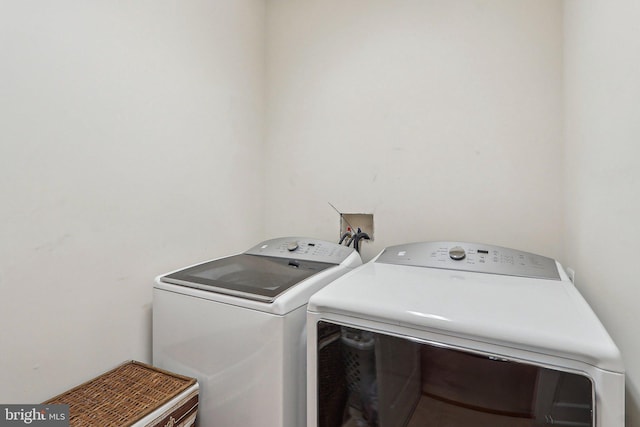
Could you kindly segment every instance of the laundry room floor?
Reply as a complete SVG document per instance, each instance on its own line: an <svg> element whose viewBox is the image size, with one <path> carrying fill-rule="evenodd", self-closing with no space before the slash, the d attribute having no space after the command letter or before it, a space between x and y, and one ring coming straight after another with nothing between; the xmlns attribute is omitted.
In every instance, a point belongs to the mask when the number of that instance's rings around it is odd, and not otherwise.
<svg viewBox="0 0 640 427"><path fill-rule="evenodd" d="M459 427L464 426L485 427L530 427L534 426L533 421L529 419L493 414L474 410L454 405L431 398L427 396L422 396L407 427L424 427L428 426L439 427Z"/></svg>
<svg viewBox="0 0 640 427"><path fill-rule="evenodd" d="M407 427L466 427L470 426L479 427L535 427L535 422L530 419L493 414L474 410L454 405L435 399L423 395L417 405ZM344 427L357 427L361 425L353 417L341 425Z"/></svg>

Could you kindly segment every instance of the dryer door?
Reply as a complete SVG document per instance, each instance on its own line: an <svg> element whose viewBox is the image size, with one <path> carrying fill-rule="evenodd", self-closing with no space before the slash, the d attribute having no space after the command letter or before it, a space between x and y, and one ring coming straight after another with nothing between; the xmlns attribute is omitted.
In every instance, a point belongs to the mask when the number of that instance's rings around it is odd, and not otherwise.
<svg viewBox="0 0 640 427"><path fill-rule="evenodd" d="M550 425L559 426L594 427L594 388L591 379L583 375L508 360L489 355L464 351L446 346L398 337L321 321L318 325L317 360L317 401L318 427L344 427L359 426L382 427L457 427L480 426L503 427L540 427Z"/></svg>

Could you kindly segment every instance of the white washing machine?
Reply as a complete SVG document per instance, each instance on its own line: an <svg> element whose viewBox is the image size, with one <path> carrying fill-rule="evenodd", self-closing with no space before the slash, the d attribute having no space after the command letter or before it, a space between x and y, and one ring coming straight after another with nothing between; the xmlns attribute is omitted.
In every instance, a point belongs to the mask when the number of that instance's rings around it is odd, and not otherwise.
<svg viewBox="0 0 640 427"><path fill-rule="evenodd" d="M555 260L533 254L496 246L456 242L406 244L387 248L373 260L329 285L311 297L308 306L308 386L307 427L365 426L392 427L400 426L441 427L526 427L531 426L624 427L624 369L618 349L592 310Z"/></svg>
<svg viewBox="0 0 640 427"><path fill-rule="evenodd" d="M197 424L202 427L298 427L304 424L306 371L305 360L306 339L305 335L306 307L309 297L327 284L362 263L359 254L352 249L332 243L308 238L290 237L265 241L243 253L206 262L157 277L153 291L153 364L160 368L197 378L200 385L200 403Z"/></svg>

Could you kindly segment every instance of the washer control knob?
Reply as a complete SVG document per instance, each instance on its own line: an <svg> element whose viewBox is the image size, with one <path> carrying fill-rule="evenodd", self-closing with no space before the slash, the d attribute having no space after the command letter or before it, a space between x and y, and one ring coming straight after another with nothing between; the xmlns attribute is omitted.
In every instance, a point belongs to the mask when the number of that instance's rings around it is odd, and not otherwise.
<svg viewBox="0 0 640 427"><path fill-rule="evenodd" d="M465 249L459 246L455 246L457 247L454 247L449 250L449 254L450 258L457 261L462 260L466 257Z"/></svg>
<svg viewBox="0 0 640 427"><path fill-rule="evenodd" d="M295 251L298 247L299 247L298 242L294 241L293 242L289 242L287 245L287 250L291 252Z"/></svg>

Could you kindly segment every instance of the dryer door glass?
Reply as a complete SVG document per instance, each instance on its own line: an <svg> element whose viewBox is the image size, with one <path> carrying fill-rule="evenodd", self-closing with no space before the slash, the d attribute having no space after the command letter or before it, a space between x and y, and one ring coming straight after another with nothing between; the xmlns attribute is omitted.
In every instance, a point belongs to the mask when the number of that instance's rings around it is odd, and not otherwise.
<svg viewBox="0 0 640 427"><path fill-rule="evenodd" d="M524 427L561 426L594 427L593 405L594 399L592 380L585 376L512 361L489 355L461 351L449 347L420 342L319 321L318 325L317 362L317 406L319 427L443 427L489 426L494 427Z"/></svg>
<svg viewBox="0 0 640 427"><path fill-rule="evenodd" d="M280 294L305 279L328 268L336 266L333 264L244 254L240 254L212 261L194 266L163 277L161 281L245 298L268 302L272 301Z"/></svg>

